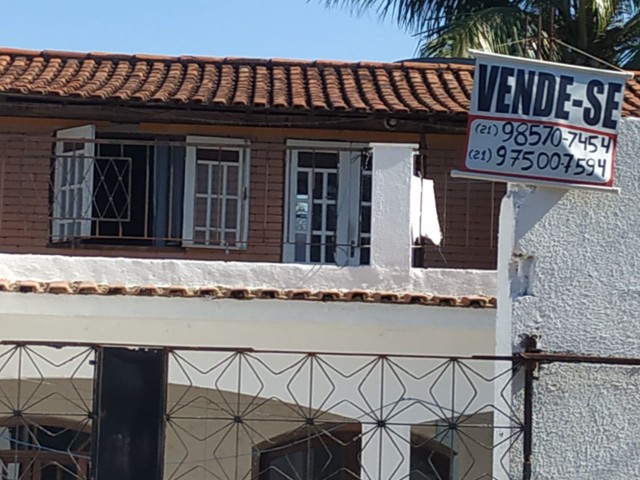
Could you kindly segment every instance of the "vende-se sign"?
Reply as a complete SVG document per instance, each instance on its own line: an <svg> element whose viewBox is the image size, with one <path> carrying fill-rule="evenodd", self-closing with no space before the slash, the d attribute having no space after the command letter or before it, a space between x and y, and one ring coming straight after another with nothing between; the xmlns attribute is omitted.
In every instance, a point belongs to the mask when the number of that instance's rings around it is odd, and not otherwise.
<svg viewBox="0 0 640 480"><path fill-rule="evenodd" d="M461 177L476 173L493 180L529 183L554 183L608 187L612 186L617 135L626 81L632 74L579 67L479 52L473 52L477 59L467 133L468 141L463 172L457 172Z"/></svg>

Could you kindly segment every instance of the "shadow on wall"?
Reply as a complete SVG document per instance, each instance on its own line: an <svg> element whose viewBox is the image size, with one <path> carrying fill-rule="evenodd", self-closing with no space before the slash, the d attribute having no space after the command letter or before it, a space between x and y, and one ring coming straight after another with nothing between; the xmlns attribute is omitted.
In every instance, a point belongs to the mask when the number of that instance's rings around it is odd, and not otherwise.
<svg viewBox="0 0 640 480"><path fill-rule="evenodd" d="M183 385L169 385L165 428L164 469L163 479L201 480L217 478L267 480L286 478L370 478L371 468L378 468L378 456L383 453L391 471L403 465L411 472L411 478L477 478L491 474L493 419L492 413L478 413L457 419L459 431L449 430L446 421L434 420L417 424L390 423L383 426L372 426L368 414L359 414L360 420L330 413L304 403L289 403L276 399ZM0 380L0 388L3 398L0 421L0 457L5 478L88 479L92 466L92 450L96 433L92 433L92 413L93 381L89 379L47 379L41 381ZM23 410L9 415L9 406L22 406ZM376 452L374 457L365 458L364 449ZM424 415L437 416L426 409ZM344 398L343 403L354 403Z"/></svg>

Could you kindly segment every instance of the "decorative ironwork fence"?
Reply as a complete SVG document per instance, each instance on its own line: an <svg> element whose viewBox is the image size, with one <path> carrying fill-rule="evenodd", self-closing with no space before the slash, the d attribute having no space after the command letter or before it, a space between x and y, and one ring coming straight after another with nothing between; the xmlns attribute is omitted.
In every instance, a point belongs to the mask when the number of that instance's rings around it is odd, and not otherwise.
<svg viewBox="0 0 640 480"><path fill-rule="evenodd" d="M136 387L150 389L149 379L136 383L125 379L137 367L132 364L118 373L126 380L107 380L105 354L116 347L98 345L26 344L4 344L0 356L0 458L5 479L100 479L105 462L98 462L105 429L113 431L109 409L114 397L127 396L127 408L141 414L130 417L133 425L116 425L134 440L141 429L151 431L159 424L161 479L292 479L301 480L342 479L458 479L521 478L512 474L510 463L514 451L521 451L526 426L522 412L511 409L513 379L524 371L522 361L506 358L265 351L208 348L126 347L132 351L152 353L163 361L162 387L165 399L165 414L149 420L143 413L153 406L140 404ZM131 451L123 451L123 457L142 455L133 444Z"/></svg>

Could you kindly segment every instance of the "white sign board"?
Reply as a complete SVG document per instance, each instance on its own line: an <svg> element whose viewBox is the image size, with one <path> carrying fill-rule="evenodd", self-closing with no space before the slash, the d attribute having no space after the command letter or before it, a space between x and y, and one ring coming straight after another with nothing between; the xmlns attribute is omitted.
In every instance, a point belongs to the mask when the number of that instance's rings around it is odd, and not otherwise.
<svg viewBox="0 0 640 480"><path fill-rule="evenodd" d="M612 186L617 135L621 114L625 84L631 74L566 65L479 52L472 52L477 58L467 132L467 148L465 157L464 172L484 174L498 181L515 181L528 179L522 183L554 183L608 187Z"/></svg>

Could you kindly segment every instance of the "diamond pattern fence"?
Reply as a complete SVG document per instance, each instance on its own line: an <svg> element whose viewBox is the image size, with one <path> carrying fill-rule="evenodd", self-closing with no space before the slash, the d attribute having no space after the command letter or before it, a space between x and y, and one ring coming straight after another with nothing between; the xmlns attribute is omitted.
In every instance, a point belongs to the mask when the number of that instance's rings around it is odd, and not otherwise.
<svg viewBox="0 0 640 480"><path fill-rule="evenodd" d="M163 479L289 480L360 479L382 480L513 479L522 478L522 462L513 456L522 454L526 430L522 409L513 411L511 399L514 382L524 370L522 361L493 358L382 355L370 354L261 351L242 349L199 349L158 347L164 352L167 366L165 417L157 419L164 427ZM96 353L103 346L5 344L0 352L0 458L4 479L96 479L91 463L96 414L94 410Z"/></svg>

